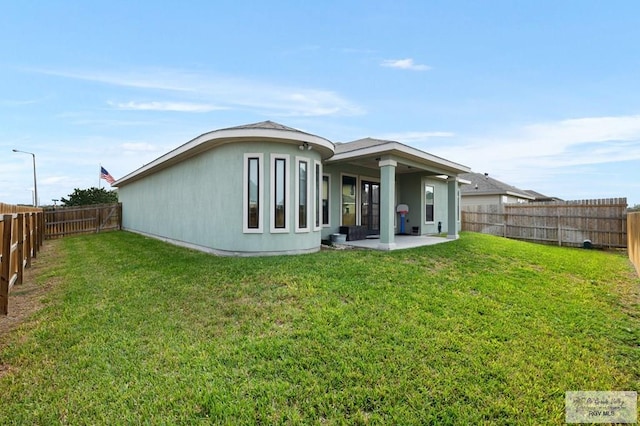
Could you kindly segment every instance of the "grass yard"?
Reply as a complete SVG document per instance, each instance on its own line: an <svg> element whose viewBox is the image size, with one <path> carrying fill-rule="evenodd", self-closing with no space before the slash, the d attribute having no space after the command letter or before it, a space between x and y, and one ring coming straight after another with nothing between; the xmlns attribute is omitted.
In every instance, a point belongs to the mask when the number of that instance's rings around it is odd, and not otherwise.
<svg viewBox="0 0 640 426"><path fill-rule="evenodd" d="M58 282L42 309L9 336L0 349L0 423L11 424L333 424L563 424L566 390L640 390L640 282L624 254L543 246L468 233L456 242L403 251L323 251L313 255L259 258L219 258L124 232L114 232L53 241L56 262L51 261L38 276L38 283Z"/></svg>

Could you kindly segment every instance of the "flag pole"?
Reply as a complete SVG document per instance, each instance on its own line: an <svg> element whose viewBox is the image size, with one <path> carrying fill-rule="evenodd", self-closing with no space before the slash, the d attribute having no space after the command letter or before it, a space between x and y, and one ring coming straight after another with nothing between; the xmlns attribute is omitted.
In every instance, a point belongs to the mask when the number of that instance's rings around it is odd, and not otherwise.
<svg viewBox="0 0 640 426"><path fill-rule="evenodd" d="M99 167L99 171L98 180L99 186L98 184L98 189L101 189L101 171L102 167L100 162Z"/></svg>

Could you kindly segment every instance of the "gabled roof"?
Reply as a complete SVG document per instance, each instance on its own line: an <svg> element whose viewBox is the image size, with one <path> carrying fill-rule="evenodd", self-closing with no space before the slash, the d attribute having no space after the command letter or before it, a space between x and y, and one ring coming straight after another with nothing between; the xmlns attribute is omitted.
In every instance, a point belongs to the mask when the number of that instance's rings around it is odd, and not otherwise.
<svg viewBox="0 0 640 426"><path fill-rule="evenodd" d="M526 191L493 178L486 174L476 173L466 173L459 176L461 178L470 181L471 184L461 186L461 196L486 195L510 195L531 200L535 199L535 196L531 195Z"/></svg>
<svg viewBox="0 0 640 426"><path fill-rule="evenodd" d="M369 137L346 143L335 143L335 155L329 159L326 163L346 162L372 168L378 168L377 159L384 155L392 155L403 163L405 167L398 167L396 173L416 171L415 168L429 170L437 174L453 176L470 171L469 167L454 162L431 154L396 141L378 139Z"/></svg>

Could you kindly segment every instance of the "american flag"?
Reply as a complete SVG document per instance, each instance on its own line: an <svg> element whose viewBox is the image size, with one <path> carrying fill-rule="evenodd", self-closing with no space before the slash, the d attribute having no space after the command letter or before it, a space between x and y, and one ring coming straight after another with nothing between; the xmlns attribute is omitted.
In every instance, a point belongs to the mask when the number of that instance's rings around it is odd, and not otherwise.
<svg viewBox="0 0 640 426"><path fill-rule="evenodd" d="M106 180L109 184L113 184L115 181L115 180L104 167L101 167L101 171L100 178Z"/></svg>

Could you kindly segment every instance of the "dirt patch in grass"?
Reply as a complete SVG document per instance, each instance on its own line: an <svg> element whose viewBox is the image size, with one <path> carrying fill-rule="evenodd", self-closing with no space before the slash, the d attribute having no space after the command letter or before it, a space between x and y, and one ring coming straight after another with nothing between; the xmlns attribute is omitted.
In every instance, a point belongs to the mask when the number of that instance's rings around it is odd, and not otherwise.
<svg viewBox="0 0 640 426"><path fill-rule="evenodd" d="M36 278L42 273L45 268L50 268L51 262L56 262L59 256L57 249L57 241L48 241L43 245L38 253L37 258L32 259L32 264L30 268L25 268L25 271L22 284L15 284L12 288L9 294L8 315L0 315L0 349L6 343L10 332L16 328L33 314L43 307L45 297L60 281L55 277L49 277L43 281ZM9 366L4 366L0 364L0 377L5 373Z"/></svg>

